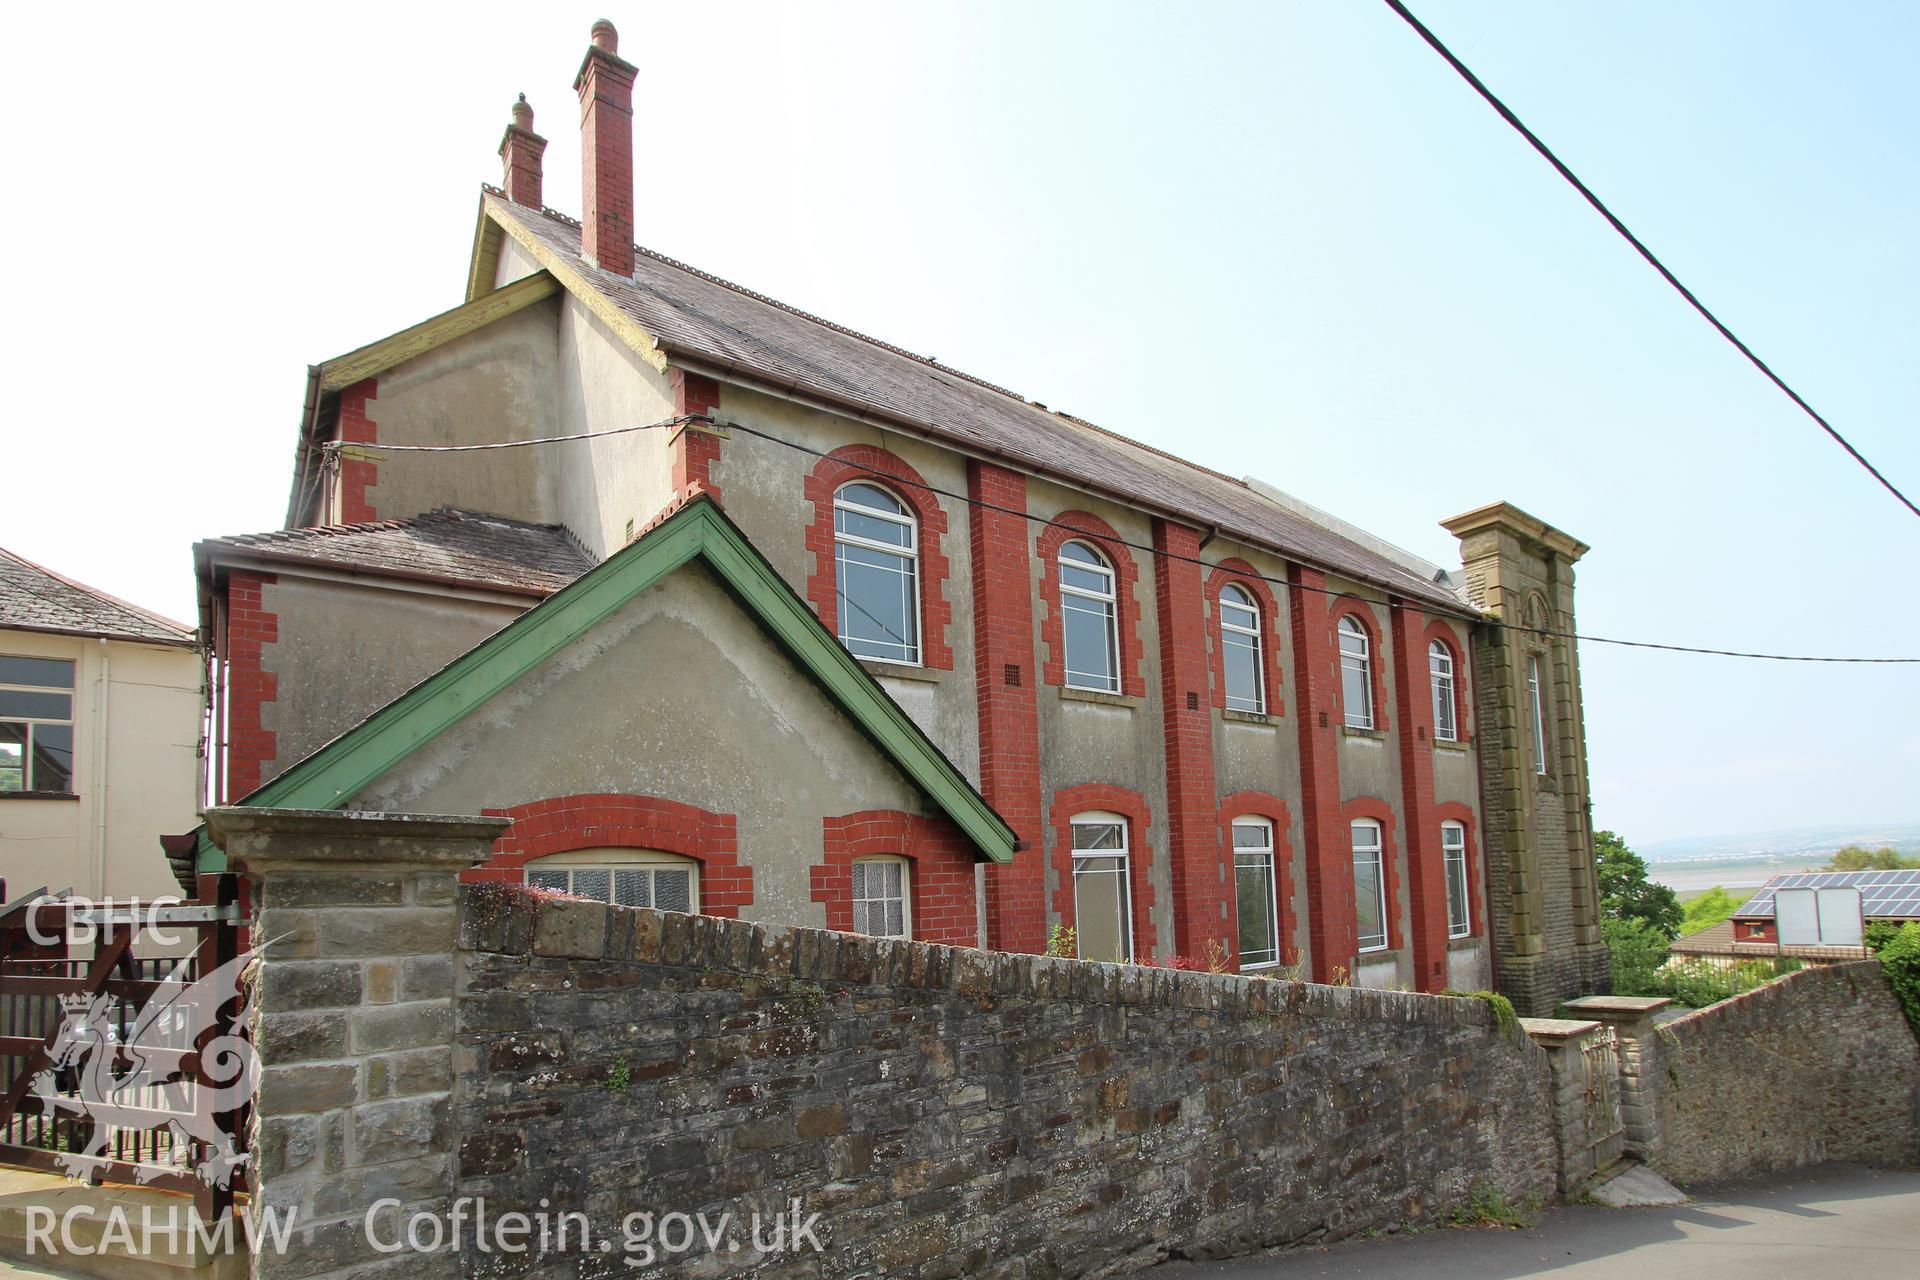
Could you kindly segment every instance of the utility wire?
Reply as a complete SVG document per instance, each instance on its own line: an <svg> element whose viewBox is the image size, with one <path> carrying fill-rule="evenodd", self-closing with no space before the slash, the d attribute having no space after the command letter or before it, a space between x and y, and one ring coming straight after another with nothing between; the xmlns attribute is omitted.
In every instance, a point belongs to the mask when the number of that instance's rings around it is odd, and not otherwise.
<svg viewBox="0 0 1920 1280"><path fill-rule="evenodd" d="M758 438L823 460L830 453L735 421L696 413L659 422L564 436L476 445L425 445L407 446L357 442L346 447L363 450L433 453L519 447L562 441L573 441L677 425L701 424ZM1527 626L1480 617L1477 621L1501 630L1553 638L1673 652L1791 662L1886 665L1920 665L1920 657L1883 658L1786 655L1629 640ZM1142 553L1213 570L1222 566L1198 557L1175 554L1147 544L1091 533L1072 524L921 482L906 481L890 473L846 459L839 459L845 466L894 486L920 491L961 503L1018 517L1029 522L1068 530L1104 543L1114 543ZM1339 597L1350 594L1333 588L1317 587L1235 568L1234 572L1286 590ZM332 441L322 444L327 451L339 450L343 442Z"/></svg>
<svg viewBox="0 0 1920 1280"><path fill-rule="evenodd" d="M1852 444L1706 306L1675 275L1573 171L1425 25L1399 0L1385 0L1386 4L1408 24L1439 55L1590 204L1675 291L1724 338L1913 514L1920 517L1920 508L1899 489Z"/></svg>

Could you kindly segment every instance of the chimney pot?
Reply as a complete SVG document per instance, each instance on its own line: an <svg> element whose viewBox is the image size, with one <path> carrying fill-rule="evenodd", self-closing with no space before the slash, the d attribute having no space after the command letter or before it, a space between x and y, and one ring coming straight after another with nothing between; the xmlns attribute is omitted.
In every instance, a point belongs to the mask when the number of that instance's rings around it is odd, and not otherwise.
<svg viewBox="0 0 1920 1280"><path fill-rule="evenodd" d="M618 53L618 34L613 22L603 18L596 21L591 28L591 38L594 45L608 53Z"/></svg>
<svg viewBox="0 0 1920 1280"><path fill-rule="evenodd" d="M534 115L525 94L521 93L511 110L513 124L519 128L531 131L533 124Z"/></svg>

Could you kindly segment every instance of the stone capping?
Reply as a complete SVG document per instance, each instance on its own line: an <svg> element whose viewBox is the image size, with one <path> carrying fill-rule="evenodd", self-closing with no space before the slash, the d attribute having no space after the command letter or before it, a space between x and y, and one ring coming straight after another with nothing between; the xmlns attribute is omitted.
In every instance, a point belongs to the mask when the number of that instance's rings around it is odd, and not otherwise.
<svg viewBox="0 0 1920 1280"><path fill-rule="evenodd" d="M471 816L227 806L205 810L204 819L210 839L227 854L234 869L255 873L306 870L344 869L343 863L397 867L460 869L476 865L488 856L494 841L511 825L511 820Z"/></svg>
<svg viewBox="0 0 1920 1280"><path fill-rule="evenodd" d="M1576 1016L1590 1017L1605 1022L1630 1022L1657 1014L1673 1004L1673 999L1665 997L1640 997L1597 995L1583 997L1563 1003L1562 1010Z"/></svg>
<svg viewBox="0 0 1920 1280"><path fill-rule="evenodd" d="M1852 970L1873 970L1877 975L1881 970L1881 963L1877 958L1833 964L1810 965L1775 978L1768 982L1722 1001L1695 1010L1661 1024L1662 1030L1679 1031L1711 1015L1728 1013L1741 1006L1755 1004L1779 998L1795 980L1809 974L1836 973Z"/></svg>
<svg viewBox="0 0 1920 1280"><path fill-rule="evenodd" d="M1598 1021L1581 1019L1545 1018L1522 1017L1517 1022L1530 1038L1544 1045L1557 1046L1579 1039L1600 1028L1602 1024Z"/></svg>
<svg viewBox="0 0 1920 1280"><path fill-rule="evenodd" d="M531 890L521 885L461 885L461 950L511 955L634 962L813 981L944 989L972 999L1027 998L1110 1005L1183 1007L1244 1016L1310 1015L1499 1029L1488 1002L1475 998L1323 985L1289 980L1078 960L873 937L798 926L779 926L606 903ZM1541 1051L1521 1039L1509 1039L1528 1058Z"/></svg>

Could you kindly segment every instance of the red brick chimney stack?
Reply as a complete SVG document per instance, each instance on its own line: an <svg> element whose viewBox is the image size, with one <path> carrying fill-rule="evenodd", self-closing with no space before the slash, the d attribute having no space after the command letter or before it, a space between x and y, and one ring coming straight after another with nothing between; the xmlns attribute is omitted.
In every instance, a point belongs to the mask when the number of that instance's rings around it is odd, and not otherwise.
<svg viewBox="0 0 1920 1280"><path fill-rule="evenodd" d="M499 150L504 165L503 187L510 200L535 209L542 209L542 157L548 141L532 131L533 113L523 93L512 109L512 120L505 132Z"/></svg>
<svg viewBox="0 0 1920 1280"><path fill-rule="evenodd" d="M583 253L603 270L628 278L634 271L634 203L632 89L638 68L617 56L617 32L612 23L602 18L592 26L592 42L574 83L582 106Z"/></svg>

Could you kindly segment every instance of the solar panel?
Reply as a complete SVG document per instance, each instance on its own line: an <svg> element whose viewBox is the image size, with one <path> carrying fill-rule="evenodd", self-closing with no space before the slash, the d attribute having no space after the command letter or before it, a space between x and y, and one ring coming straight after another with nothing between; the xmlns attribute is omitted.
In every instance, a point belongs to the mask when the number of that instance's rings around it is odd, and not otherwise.
<svg viewBox="0 0 1920 1280"><path fill-rule="evenodd" d="M1880 870L1852 872L1794 873L1776 876L1758 891L1733 914L1739 917L1772 917L1775 912L1775 894L1778 889L1856 887L1861 891L1864 918L1920 918L1920 870Z"/></svg>

